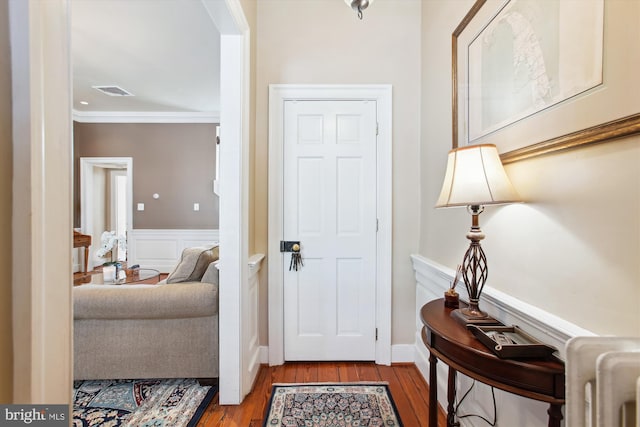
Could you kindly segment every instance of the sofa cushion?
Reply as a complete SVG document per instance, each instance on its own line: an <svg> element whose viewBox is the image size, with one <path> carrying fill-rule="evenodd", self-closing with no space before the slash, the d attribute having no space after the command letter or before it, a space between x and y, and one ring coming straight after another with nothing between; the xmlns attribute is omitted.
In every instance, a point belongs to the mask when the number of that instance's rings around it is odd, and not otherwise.
<svg viewBox="0 0 640 427"><path fill-rule="evenodd" d="M201 282L214 284L215 285L219 285L219 278L218 261L213 261L215 262L210 263L202 277Z"/></svg>
<svg viewBox="0 0 640 427"><path fill-rule="evenodd" d="M218 309L218 286L213 284L197 282L189 282L169 285L85 285L73 287L74 313L74 319L171 319L201 317L217 315Z"/></svg>
<svg viewBox="0 0 640 427"><path fill-rule="evenodd" d="M218 245L211 248L205 247L193 247L184 249L180 261L172 273L166 278L166 283L175 283L196 281L200 281L210 263L218 259Z"/></svg>

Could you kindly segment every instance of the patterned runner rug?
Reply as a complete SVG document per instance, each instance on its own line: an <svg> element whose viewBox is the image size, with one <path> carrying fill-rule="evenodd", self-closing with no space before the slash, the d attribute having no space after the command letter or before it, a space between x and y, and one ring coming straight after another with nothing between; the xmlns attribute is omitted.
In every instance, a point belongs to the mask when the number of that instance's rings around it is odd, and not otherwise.
<svg viewBox="0 0 640 427"><path fill-rule="evenodd" d="M169 426L174 427L195 426L207 406L217 391L217 386L200 386L196 379L151 379L147 380L91 380L74 382L73 426Z"/></svg>
<svg viewBox="0 0 640 427"><path fill-rule="evenodd" d="M366 426L403 427L386 383L337 383L331 384L324 383L320 384L274 384L272 390L271 397L263 427L283 426L290 427L296 426L313 427L345 427Z"/></svg>

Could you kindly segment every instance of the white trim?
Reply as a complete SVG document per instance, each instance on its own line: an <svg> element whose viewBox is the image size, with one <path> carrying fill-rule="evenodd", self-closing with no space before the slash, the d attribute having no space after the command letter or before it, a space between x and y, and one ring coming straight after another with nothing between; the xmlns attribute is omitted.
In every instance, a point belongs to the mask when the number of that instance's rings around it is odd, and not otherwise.
<svg viewBox="0 0 640 427"><path fill-rule="evenodd" d="M392 355L392 363L414 363L418 364L416 351L417 351L416 345L412 344L401 344L399 345L392 345L391 351ZM269 364L269 346L261 346L259 349L259 360L261 364ZM428 352L427 354L427 361L428 359Z"/></svg>
<svg viewBox="0 0 640 427"><path fill-rule="evenodd" d="M566 342L576 336L589 336L593 333L556 316L488 286L484 288L480 304L482 309L506 325L515 324L540 340L557 348L561 358L565 358ZM422 324L420 317L420 309L427 302L441 298L453 280L456 271L420 255L411 255L416 281L416 301L415 364L428 383L429 377L429 353L421 338ZM540 403L497 390L496 395L500 425L537 425L541 422L536 417L544 417L545 413L539 409ZM478 389L464 406L464 413L489 414L493 411L489 403L478 398L489 391L489 386L477 385ZM447 405L447 364L437 363L438 375L438 402L444 409ZM463 392L470 386L470 379L459 373L457 388ZM477 425L472 419L461 419L461 426L472 426ZM461 295L461 300L468 300L466 290L456 288Z"/></svg>
<svg viewBox="0 0 640 427"><path fill-rule="evenodd" d="M80 111L73 109L73 120L82 123L220 123L220 114L216 112L136 112L114 111Z"/></svg>
<svg viewBox="0 0 640 427"><path fill-rule="evenodd" d="M252 276L256 274L260 271L264 257L265 257L264 254L255 254L248 258L249 275Z"/></svg>
<svg viewBox="0 0 640 427"><path fill-rule="evenodd" d="M71 256L72 234L71 150L72 146L71 119L71 78L68 0L10 0L9 5L9 25L11 49L13 148L12 253L12 281L13 379L13 402L69 404L71 399L72 375Z"/></svg>
<svg viewBox="0 0 640 427"><path fill-rule="evenodd" d="M220 33L228 35L242 35L250 29L244 15L242 7L239 1L231 0L222 1L218 0L200 0Z"/></svg>
<svg viewBox="0 0 640 427"><path fill-rule="evenodd" d="M268 251L270 255L269 260L269 364L274 365L284 364L284 326L282 260L279 249L279 242L283 234L282 227L282 149L283 105L286 100L375 100L377 104L377 116L379 127L377 151L377 208L379 223L379 230L377 234L377 254L376 323L378 330L378 340L376 344L376 363L388 365L392 362L391 339L392 263L392 87L388 85L269 85L269 226Z"/></svg>
<svg viewBox="0 0 640 427"><path fill-rule="evenodd" d="M220 282L226 285L220 287L219 300L219 317L220 321L219 346L220 375L219 382L219 404L240 404L247 393L245 377L247 373L243 371L244 337L245 307L248 296L248 229L249 190L250 80L250 33L239 0L202 0L209 14L221 33L220 60L220 101L221 105L220 120L220 136L223 143L220 147L220 191L221 197L219 226L220 230Z"/></svg>
<svg viewBox="0 0 640 427"><path fill-rule="evenodd" d="M395 344L391 346L392 359L392 363L415 363L415 345L411 344Z"/></svg>
<svg viewBox="0 0 640 427"><path fill-rule="evenodd" d="M564 348L567 341L574 336L594 335L593 333L541 309L517 299L489 286L485 286L480 303L482 310L505 324L516 324L536 338L559 349L559 357L564 358ZM431 299L441 298L451 283L455 274L454 271L420 255L411 255L416 277L418 289L422 289L434 297ZM462 300L469 301L465 290L463 286L461 289L456 288L460 294Z"/></svg>
<svg viewBox="0 0 640 427"><path fill-rule="evenodd" d="M248 284L245 297L243 295L243 311L246 317L243 319L242 370L244 372L242 388L244 390L251 391L260 367L259 322L258 323L259 304L260 282L259 274L264 256L263 254L253 254L248 261Z"/></svg>
<svg viewBox="0 0 640 427"><path fill-rule="evenodd" d="M260 359L260 363L263 364L268 364L269 362L269 347L267 346L260 346L259 351Z"/></svg>
<svg viewBox="0 0 640 427"><path fill-rule="evenodd" d="M81 232L87 234L93 235L93 215L89 214L93 212L93 167L99 165L124 164L126 168L127 182L127 234L128 240L131 233L131 227L133 219L133 159L130 157L80 157L81 205ZM94 266L93 251L93 247L99 247L100 242L95 241L95 235L90 249L87 270L92 270Z"/></svg>
<svg viewBox="0 0 640 427"><path fill-rule="evenodd" d="M128 234L128 265L138 264L142 267L156 269L163 273L171 273L179 261L183 250L190 247L214 245L219 242L219 230L201 229L132 229Z"/></svg>

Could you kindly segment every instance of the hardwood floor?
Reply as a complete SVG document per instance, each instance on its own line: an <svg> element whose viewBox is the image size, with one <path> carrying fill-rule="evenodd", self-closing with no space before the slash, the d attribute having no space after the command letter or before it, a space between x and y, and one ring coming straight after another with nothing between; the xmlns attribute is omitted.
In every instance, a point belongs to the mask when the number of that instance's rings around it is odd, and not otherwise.
<svg viewBox="0 0 640 427"><path fill-rule="evenodd" d="M405 427L418 427L427 426L429 409L428 404L429 387L413 363L388 366L377 365L371 362L289 362L284 365L271 367L264 365L260 369L253 390L245 399L241 405L228 405L220 406L216 396L199 421L197 427L261 427L270 396L272 383L338 382L377 381L385 381L389 383L392 396ZM439 427L446 426L445 414L439 409L438 422Z"/></svg>

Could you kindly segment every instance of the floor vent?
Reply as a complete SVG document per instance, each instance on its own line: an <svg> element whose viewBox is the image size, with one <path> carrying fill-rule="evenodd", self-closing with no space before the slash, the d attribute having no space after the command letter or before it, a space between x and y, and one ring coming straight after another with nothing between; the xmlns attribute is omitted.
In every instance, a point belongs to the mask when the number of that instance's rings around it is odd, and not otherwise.
<svg viewBox="0 0 640 427"><path fill-rule="evenodd" d="M134 96L133 94L129 92L118 86L92 86L93 88L102 92L110 96Z"/></svg>
<svg viewBox="0 0 640 427"><path fill-rule="evenodd" d="M640 418L636 412L640 406L640 338L606 337L577 337L567 341L566 368L566 406L567 426L574 427L640 427Z"/></svg>

